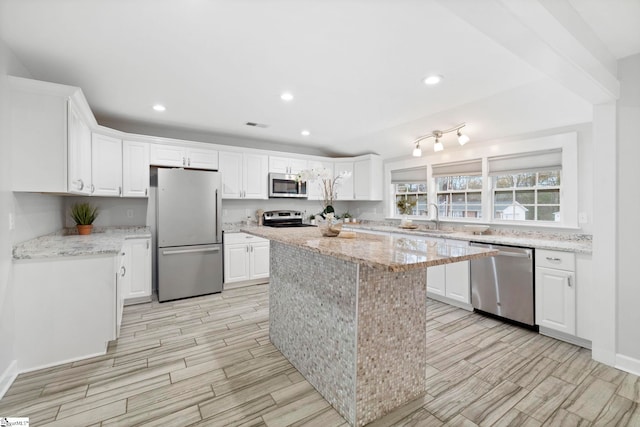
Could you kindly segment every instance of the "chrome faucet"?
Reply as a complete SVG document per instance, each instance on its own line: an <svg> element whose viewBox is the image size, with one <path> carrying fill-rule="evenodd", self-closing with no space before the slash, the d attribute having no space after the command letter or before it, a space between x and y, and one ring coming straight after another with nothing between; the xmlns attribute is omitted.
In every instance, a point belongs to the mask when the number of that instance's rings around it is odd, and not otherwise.
<svg viewBox="0 0 640 427"><path fill-rule="evenodd" d="M428 203L428 207L429 206L433 205L435 208L435 218L436 230L439 230L439 216L438 205L435 203Z"/></svg>

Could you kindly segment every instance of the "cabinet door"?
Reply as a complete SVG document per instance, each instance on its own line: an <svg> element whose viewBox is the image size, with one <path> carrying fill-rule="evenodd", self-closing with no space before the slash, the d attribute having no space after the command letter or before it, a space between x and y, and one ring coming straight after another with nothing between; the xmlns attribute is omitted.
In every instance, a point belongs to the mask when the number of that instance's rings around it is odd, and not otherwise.
<svg viewBox="0 0 640 427"><path fill-rule="evenodd" d="M149 153L149 144L144 142L125 141L123 143L123 176L122 180L123 190L123 197L147 197L150 180Z"/></svg>
<svg viewBox="0 0 640 427"><path fill-rule="evenodd" d="M289 173L290 163L290 159L281 157L269 156L269 173L281 173L285 174Z"/></svg>
<svg viewBox="0 0 640 427"><path fill-rule="evenodd" d="M308 200L324 200L323 188L323 184L322 180L315 180L307 182ZM334 167L333 162L313 161L309 161L309 169L326 169L331 172L328 174L333 177L333 169Z"/></svg>
<svg viewBox="0 0 640 427"><path fill-rule="evenodd" d="M68 168L67 172L68 182L67 188L69 193L87 195L91 194L91 132L88 126L82 119L72 102L68 102Z"/></svg>
<svg viewBox="0 0 640 427"><path fill-rule="evenodd" d="M354 196L356 200L370 200L370 187L372 183L370 178L371 164L371 160L362 160L354 162L353 183L354 181Z"/></svg>
<svg viewBox="0 0 640 427"><path fill-rule="evenodd" d="M293 158L289 159L289 173L296 174L300 173L302 171L307 169L308 167L308 161L305 159L304 159Z"/></svg>
<svg viewBox="0 0 640 427"><path fill-rule="evenodd" d="M92 194L98 196L112 196L119 197L122 193L122 143L120 139L93 133L91 150L92 160L91 164L92 176Z"/></svg>
<svg viewBox="0 0 640 427"><path fill-rule="evenodd" d="M575 326L576 318L575 281L573 272L546 268L541 267L537 267L535 280L536 306L536 324L552 329L572 335L575 335L576 330Z"/></svg>
<svg viewBox="0 0 640 427"><path fill-rule="evenodd" d="M132 239L126 241L125 249L129 262L127 269L126 276L129 279L125 282L128 286L124 290L124 299L151 297L151 246L150 239Z"/></svg>
<svg viewBox="0 0 640 427"><path fill-rule="evenodd" d="M218 151L216 150L204 148L188 148L186 157L187 167L200 169L211 170L218 170L219 164L219 160Z"/></svg>
<svg viewBox="0 0 640 427"><path fill-rule="evenodd" d="M270 247L268 241L257 243L251 243L250 256L250 267L251 279L268 278L270 274L269 263L270 262L269 255Z"/></svg>
<svg viewBox="0 0 640 427"><path fill-rule="evenodd" d="M125 293L125 290L128 285L127 267L130 261L130 255L124 250L118 258L119 262L118 265L119 267L116 273L116 311L115 315L116 319L115 326L115 333L116 339L120 334L120 329L122 322Z"/></svg>
<svg viewBox="0 0 640 427"><path fill-rule="evenodd" d="M268 156L258 154L244 153L243 164L243 194L244 198L253 199L268 199Z"/></svg>
<svg viewBox="0 0 640 427"><path fill-rule="evenodd" d="M243 153L233 152L225 152L221 151L219 154L219 170L222 175L222 199L237 199L242 197L243 163Z"/></svg>
<svg viewBox="0 0 640 427"><path fill-rule="evenodd" d="M452 299L462 302L466 304L470 304L470 290L469 261L463 261L445 265L445 275L446 289L445 296Z"/></svg>
<svg viewBox="0 0 640 427"><path fill-rule="evenodd" d="M224 245L224 283L230 283L244 281L250 279L249 262L249 251L250 245L245 244Z"/></svg>
<svg viewBox="0 0 640 427"><path fill-rule="evenodd" d="M446 280L445 265L437 265L439 266L428 267L426 275L427 291L436 295L446 296Z"/></svg>
<svg viewBox="0 0 640 427"><path fill-rule="evenodd" d="M336 176L343 172L349 172L352 174L348 177L339 180L337 186L337 200L353 200L354 196L354 180L353 182L354 162L336 162L334 165L334 176Z"/></svg>
<svg viewBox="0 0 640 427"><path fill-rule="evenodd" d="M162 144L151 144L150 149L150 165L178 167L186 166L187 160L185 147Z"/></svg>

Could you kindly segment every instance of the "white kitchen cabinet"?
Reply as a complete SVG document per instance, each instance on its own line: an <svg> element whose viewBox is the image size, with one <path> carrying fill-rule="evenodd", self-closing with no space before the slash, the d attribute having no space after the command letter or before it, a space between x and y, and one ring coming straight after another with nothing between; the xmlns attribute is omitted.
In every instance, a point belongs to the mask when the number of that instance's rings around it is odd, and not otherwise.
<svg viewBox="0 0 640 427"><path fill-rule="evenodd" d="M182 167L209 170L218 170L219 164L218 151L205 147L192 147L175 144L151 144L150 149L150 164L155 166Z"/></svg>
<svg viewBox="0 0 640 427"><path fill-rule="evenodd" d="M437 265L439 266L428 267L426 275L427 291L429 294L436 295L443 297L447 296L446 295L446 278L445 265Z"/></svg>
<svg viewBox="0 0 640 427"><path fill-rule="evenodd" d="M262 283L267 282L270 273L269 266L269 241L265 239L243 233L225 233L224 242L224 283L250 282L257 283Z"/></svg>
<svg viewBox="0 0 640 427"><path fill-rule="evenodd" d="M354 159L353 174L354 200L370 200L375 201L383 199L382 183L383 169L381 157L376 155L368 155Z"/></svg>
<svg viewBox="0 0 640 427"><path fill-rule="evenodd" d="M123 188L122 197L148 197L148 191L150 183L149 144L150 143L124 140L122 143L122 184Z"/></svg>
<svg viewBox="0 0 640 427"><path fill-rule="evenodd" d="M126 274L123 281L123 300L125 304L132 304L150 301L152 292L151 267L151 238L137 238L135 239L127 239L123 247L125 261L124 265Z"/></svg>
<svg viewBox="0 0 640 427"><path fill-rule="evenodd" d="M470 290L469 261L461 261L453 263L431 267L427 267L427 289L428 295L437 299L444 298L442 301L446 302L455 301L461 304L461 307L470 308ZM470 244L465 241L460 241L449 239L438 239L440 242L449 246L466 247Z"/></svg>
<svg viewBox="0 0 640 427"><path fill-rule="evenodd" d="M305 159L290 157L285 157L269 156L269 173L296 174L308 168L308 161Z"/></svg>
<svg viewBox="0 0 640 427"><path fill-rule="evenodd" d="M575 270L575 257L573 253L545 250L536 250L535 293L536 323L542 328L547 328L570 335L576 335L576 293Z"/></svg>
<svg viewBox="0 0 640 427"><path fill-rule="evenodd" d="M594 321L593 310L594 304L592 296L593 292L593 275L592 258L591 254L576 254L576 337L590 341L592 340L592 333L594 326Z"/></svg>
<svg viewBox="0 0 640 427"><path fill-rule="evenodd" d="M238 152L229 152L221 151L219 154L219 170L222 175L222 199L267 199L268 195L267 191L268 187L268 156L259 154Z"/></svg>
<svg viewBox="0 0 640 427"><path fill-rule="evenodd" d="M91 194L97 196L107 196L118 197L122 195L122 141L116 138L94 132L92 135L91 148L91 161L92 189Z"/></svg>
<svg viewBox="0 0 640 427"><path fill-rule="evenodd" d="M338 176L340 174L344 172L349 172L350 176L340 179L338 182L336 193L337 195L336 200L354 200L354 179L353 175L354 169L354 161L335 161L334 164L334 176Z"/></svg>
<svg viewBox="0 0 640 427"><path fill-rule="evenodd" d="M307 182L307 188L308 200L324 200L323 184L322 179L317 180L312 180ZM318 170L325 169L329 171L329 176L333 176L334 165L330 158L325 161L317 160L312 160L308 162L309 169L316 169Z"/></svg>
<svg viewBox="0 0 640 427"><path fill-rule="evenodd" d="M69 193L86 195L90 195L92 191L92 137L90 129L86 122L82 118L77 108L73 102L68 102L68 159L67 168L68 183L67 187Z"/></svg>
<svg viewBox="0 0 640 427"><path fill-rule="evenodd" d="M117 264L118 268L115 275L116 280L115 289L115 306L116 310L115 315L115 336L117 339L120 335L120 332L124 308L124 288L128 279L127 276L127 258L125 253L123 250L117 257Z"/></svg>

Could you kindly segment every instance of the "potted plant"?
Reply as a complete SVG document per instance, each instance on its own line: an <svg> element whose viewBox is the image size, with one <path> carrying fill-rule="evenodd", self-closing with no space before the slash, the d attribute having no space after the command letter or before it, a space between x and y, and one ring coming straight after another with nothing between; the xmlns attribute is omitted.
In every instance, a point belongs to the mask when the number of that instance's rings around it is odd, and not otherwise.
<svg viewBox="0 0 640 427"><path fill-rule="evenodd" d="M87 235L91 233L93 227L93 223L98 215L98 211L97 207L95 207L88 203L77 203L72 206L71 211L71 216L77 226L78 234L83 235Z"/></svg>
<svg viewBox="0 0 640 427"><path fill-rule="evenodd" d="M347 223L351 222L352 215L347 211L342 215L342 217L345 223Z"/></svg>
<svg viewBox="0 0 640 427"><path fill-rule="evenodd" d="M396 205L400 214L402 215L401 226L408 226L412 224L412 220L406 218L406 216L412 214L417 201L415 198L402 198L396 201Z"/></svg>

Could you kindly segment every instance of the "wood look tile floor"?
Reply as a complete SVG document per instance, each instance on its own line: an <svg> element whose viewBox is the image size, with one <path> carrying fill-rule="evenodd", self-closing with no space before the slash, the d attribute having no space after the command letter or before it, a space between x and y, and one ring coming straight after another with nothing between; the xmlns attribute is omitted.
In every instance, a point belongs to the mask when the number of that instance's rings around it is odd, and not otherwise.
<svg viewBox="0 0 640 427"><path fill-rule="evenodd" d="M33 426L303 426L347 426L346 422L313 388L268 340L268 285L257 285L226 290L220 294L161 304L156 302L126 307L120 339L110 344L106 355L19 375L0 403L0 416L27 416ZM429 299L428 308L427 394L375 422L375 426L640 426L640 382L638 377L595 362L591 359L590 351Z"/></svg>

